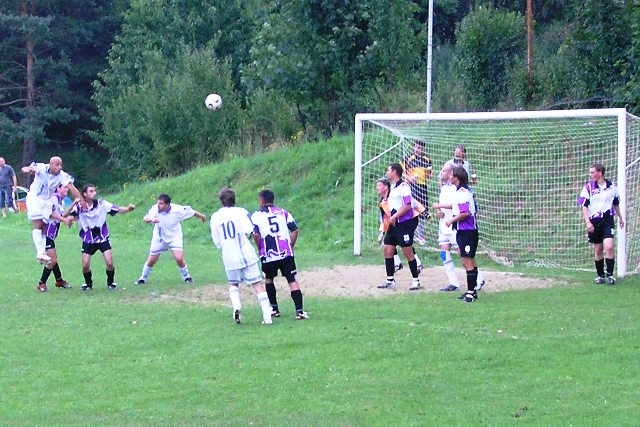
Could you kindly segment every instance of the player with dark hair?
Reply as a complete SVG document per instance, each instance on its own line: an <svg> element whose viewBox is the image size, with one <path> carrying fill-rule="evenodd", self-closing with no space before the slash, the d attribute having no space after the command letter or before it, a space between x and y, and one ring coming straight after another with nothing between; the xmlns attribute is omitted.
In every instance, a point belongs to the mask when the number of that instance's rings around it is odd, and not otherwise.
<svg viewBox="0 0 640 427"><path fill-rule="evenodd" d="M236 193L229 188L225 187L219 192L219 199L222 206L219 210L212 214L210 222L211 235L213 242L217 248L222 250L222 257L229 285L229 295L233 309L233 320L238 324L242 322L241 312L242 308L241 297L239 286L242 281L251 285L256 293L257 299L262 311L263 319L261 323L267 325L272 324L271 309L268 296L264 286L256 252L247 237L254 232L254 226L249 217L247 209L235 206L236 200Z"/></svg>
<svg viewBox="0 0 640 427"><path fill-rule="evenodd" d="M478 270L475 258L475 254L478 246L479 236L475 214L476 210L473 194L468 186L468 176L466 170L462 167L454 167L451 178L451 183L456 186L455 200L452 206L453 213L453 217L445 222L446 226L452 226L456 230L456 239L463 266L466 272L467 291L462 298L465 302L474 302L477 298L477 293L476 289L478 276Z"/></svg>
<svg viewBox="0 0 640 427"><path fill-rule="evenodd" d="M188 206L183 206L172 202L171 197L167 194L162 193L158 196L156 203L148 211L143 218L143 222L154 224L151 244L148 257L143 267L139 279L134 282L137 285L145 284L160 256L163 252L170 251L179 269L182 279L186 283L193 283L193 280L189 273L183 254L183 236L181 222L194 216L200 219L204 223L207 219L204 215Z"/></svg>
<svg viewBox="0 0 640 427"><path fill-rule="evenodd" d="M460 167L464 168L467 173L469 180L471 184L475 184L476 175L472 173L472 168L470 163L466 157L466 150L465 146L461 144L457 144L454 149L454 157L445 162L443 169L444 171L444 167L449 167L451 168ZM443 184L443 176L441 171L439 175L439 179L438 181L440 188Z"/></svg>
<svg viewBox="0 0 640 427"><path fill-rule="evenodd" d="M290 212L274 205L275 195L271 190L266 189L259 192L258 196L260 209L251 215L251 220L254 225L254 240L258 248L263 270L265 277L265 285L271 306L271 316L280 317L277 295L274 279L280 271L289 284L291 297L294 303L296 312L295 319L300 320L308 319L308 315L303 308L303 296L296 278L297 270L295 261L294 248L298 235L298 227Z"/></svg>
<svg viewBox="0 0 640 427"><path fill-rule="evenodd" d="M44 266L41 277L37 286L37 290L41 292L47 292L47 280L53 272L55 279L55 287L60 288L67 289L71 287L62 277L57 256L57 252L55 244L55 239L59 233L60 222L54 218L59 216L64 217L69 212L64 212L62 201L68 192L68 188L60 183L51 199L52 213L49 218L45 223L46 253L50 258L49 262Z"/></svg>
<svg viewBox="0 0 640 427"><path fill-rule="evenodd" d="M76 198L70 213L78 221L80 229L79 236L82 241L82 270L85 282L81 287L82 291L92 290L93 286L92 274L90 266L91 257L98 251L102 252L106 267L107 285L109 290L115 290L118 285L114 282L115 272L107 222L107 215L113 216L119 213L126 213L134 210L136 205L130 204L126 207L121 207L102 199L98 199L95 184L86 183L82 188L82 195L87 205L85 209Z"/></svg>
<svg viewBox="0 0 640 427"><path fill-rule="evenodd" d="M419 219L419 225L416 229L416 240L422 245L426 244L425 233L425 220L429 218L429 214L428 210L429 204L427 182L431 177L433 172L431 159L424 153L425 147L425 141L420 139L415 139L413 147L413 153L405 157L403 164L404 170L404 178L411 188L412 197L422 205L424 209Z"/></svg>
<svg viewBox="0 0 640 427"><path fill-rule="evenodd" d="M594 284L603 284L614 285L616 280L613 276L615 262L614 239L615 228L614 213L618 218L619 228L624 228L624 221L621 213L619 196L617 186L605 178L605 167L599 163L594 163L589 170L590 181L583 187L578 198L578 203L581 207L583 219L584 219L588 236L588 241L594 245L594 259L597 276ZM605 264L606 266L606 278L605 275Z"/></svg>
<svg viewBox="0 0 640 427"><path fill-rule="evenodd" d="M393 256L396 246L400 246L402 251L406 258L413 278L410 290L423 289L418 278L419 273L413 251L414 232L418 224L418 218L413 215L411 188L401 178L403 174L403 167L398 163L392 163L387 170L387 177L391 183L391 188L388 198L390 213L388 229L384 237L384 254L387 279L377 288L396 288Z"/></svg>

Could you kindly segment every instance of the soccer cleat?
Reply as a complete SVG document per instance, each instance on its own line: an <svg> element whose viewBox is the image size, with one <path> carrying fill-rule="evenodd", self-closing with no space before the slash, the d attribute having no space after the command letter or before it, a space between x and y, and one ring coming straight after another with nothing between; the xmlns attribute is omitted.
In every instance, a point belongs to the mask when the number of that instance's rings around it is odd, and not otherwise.
<svg viewBox="0 0 640 427"><path fill-rule="evenodd" d="M92 290L93 285L91 284L83 284L81 287L81 291L85 291Z"/></svg>
<svg viewBox="0 0 640 427"><path fill-rule="evenodd" d="M410 291L423 289L419 280L417 279L413 279L412 282L411 286L409 288Z"/></svg>
<svg viewBox="0 0 640 427"><path fill-rule="evenodd" d="M309 319L309 314L303 311L297 311L296 314L295 319L298 320L304 320Z"/></svg>
<svg viewBox="0 0 640 427"><path fill-rule="evenodd" d="M594 282L596 285L600 285L605 283L605 277L598 276L594 281Z"/></svg>
<svg viewBox="0 0 640 427"><path fill-rule="evenodd" d="M473 301L477 300L477 295L475 291L473 292L466 292L468 293L464 294L463 299L464 302L468 303L475 302Z"/></svg>
<svg viewBox="0 0 640 427"><path fill-rule="evenodd" d="M108 290L116 290L117 288L117 284L115 283L109 283L111 284L107 284L108 288Z"/></svg>
<svg viewBox="0 0 640 427"><path fill-rule="evenodd" d="M272 309L271 316L272 317L280 317L281 315L281 313L276 309Z"/></svg>
<svg viewBox="0 0 640 427"><path fill-rule="evenodd" d="M189 276L185 278L184 281L186 283L191 284L193 283L193 279Z"/></svg>
<svg viewBox="0 0 640 427"><path fill-rule="evenodd" d="M389 289L396 288L396 284L395 280L384 280L386 281L379 285L378 284L377 288L382 289Z"/></svg>
<svg viewBox="0 0 640 427"><path fill-rule="evenodd" d="M36 259L39 263L44 265L47 266L49 265L51 261L51 257L43 253L44 254L41 254L37 255Z"/></svg>
<svg viewBox="0 0 640 427"><path fill-rule="evenodd" d="M239 310L234 310L233 315L233 319L236 324L240 324L242 321L241 311Z"/></svg>
<svg viewBox="0 0 640 427"><path fill-rule="evenodd" d="M262 320L261 324L264 325L269 325L273 324L273 321L270 319L266 319Z"/></svg>
<svg viewBox="0 0 640 427"><path fill-rule="evenodd" d="M475 289L474 287L475 291L480 291L483 287L485 285L485 281L484 280L481 282L476 284Z"/></svg>
<svg viewBox="0 0 640 427"><path fill-rule="evenodd" d="M56 288L62 288L67 289L71 288L71 286L67 281L61 280L57 280L55 283Z"/></svg>
<svg viewBox="0 0 640 427"><path fill-rule="evenodd" d="M615 285L615 278L612 276L608 276L607 275L606 280L607 285Z"/></svg>
<svg viewBox="0 0 640 427"><path fill-rule="evenodd" d="M396 273L403 268L403 265L401 264L399 264L394 266L394 273Z"/></svg>
<svg viewBox="0 0 640 427"><path fill-rule="evenodd" d="M39 282L37 286L37 290L41 292L47 292L48 290L46 284L47 283L43 283Z"/></svg>
<svg viewBox="0 0 640 427"><path fill-rule="evenodd" d="M455 291L459 288L457 286L450 284L445 287L440 289L440 291L446 292L450 292Z"/></svg>
<svg viewBox="0 0 640 427"><path fill-rule="evenodd" d="M142 279L139 279L134 282L135 285L142 285L146 283L146 280Z"/></svg>

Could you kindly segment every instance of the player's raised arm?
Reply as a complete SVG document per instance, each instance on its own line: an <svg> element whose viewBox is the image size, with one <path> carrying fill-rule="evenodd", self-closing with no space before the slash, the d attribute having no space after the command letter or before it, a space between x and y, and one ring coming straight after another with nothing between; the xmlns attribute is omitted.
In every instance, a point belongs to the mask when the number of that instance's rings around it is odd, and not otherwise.
<svg viewBox="0 0 640 427"><path fill-rule="evenodd" d="M118 213L127 213L132 211L135 209L135 205L134 204L130 204L126 207L119 207Z"/></svg>

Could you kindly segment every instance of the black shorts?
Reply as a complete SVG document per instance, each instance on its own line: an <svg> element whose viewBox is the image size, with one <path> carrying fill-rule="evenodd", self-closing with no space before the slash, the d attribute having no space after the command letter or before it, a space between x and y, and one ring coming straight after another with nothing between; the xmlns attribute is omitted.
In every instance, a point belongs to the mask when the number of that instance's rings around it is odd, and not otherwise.
<svg viewBox="0 0 640 427"><path fill-rule="evenodd" d="M112 248L109 241L107 241L100 243L89 243L83 242L81 253L87 254L91 256L99 250L103 253L108 250L111 250Z"/></svg>
<svg viewBox="0 0 640 427"><path fill-rule="evenodd" d="M603 243L603 240L607 238L613 238L615 233L615 227L614 220L613 216L607 215L602 218L594 219L590 220L594 227L594 233L588 233L588 242L595 244L599 244Z"/></svg>
<svg viewBox="0 0 640 427"><path fill-rule="evenodd" d="M418 217L415 217L410 220L399 223L394 226L390 225L386 234L385 234L383 243L386 245L405 247L409 247L413 245L414 234L419 222Z"/></svg>
<svg viewBox="0 0 640 427"><path fill-rule="evenodd" d="M294 257L290 256L283 259L270 262L262 262L262 269L267 279L272 279L276 277L279 269L282 275L282 276L286 278L288 283L291 283L296 281L297 270Z"/></svg>
<svg viewBox="0 0 640 427"><path fill-rule="evenodd" d="M46 237L46 241L45 248L47 250L51 249L55 249L55 241L49 237Z"/></svg>
<svg viewBox="0 0 640 427"><path fill-rule="evenodd" d="M456 241L459 248L460 257L474 258L477 250L479 238L479 234L477 229L473 230L458 230L456 234Z"/></svg>

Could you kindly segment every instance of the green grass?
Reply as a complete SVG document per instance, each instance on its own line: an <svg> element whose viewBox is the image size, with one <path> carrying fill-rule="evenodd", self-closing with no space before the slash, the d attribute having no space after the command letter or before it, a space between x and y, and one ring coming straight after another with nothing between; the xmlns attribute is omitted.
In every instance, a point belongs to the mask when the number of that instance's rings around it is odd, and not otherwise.
<svg viewBox="0 0 640 427"><path fill-rule="evenodd" d="M145 288L129 285L138 275L148 249L151 229L139 220L159 191L169 191L177 203L190 204L207 215L217 206L215 193L224 182L239 190L239 204L255 209L255 194L262 185L276 186L281 203L292 210L302 229L298 253L300 270L334 264L379 263L380 253L367 251L362 259L351 256L350 179L338 155L349 155L349 150L334 141L287 151L284 157L272 154L204 168L179 178L127 187L123 193L107 196L108 200L141 204L140 211L110 219L119 292L106 291L103 263L98 254L93 260L95 289L90 293L80 293L79 240L74 231L62 230L58 242L63 274L75 287L69 290L51 289L46 295L34 291L40 270L34 262L29 223L22 214L0 222L0 269L3 279L0 289L0 425L104 426L181 425L316 425L320 426L457 425L636 425L640 399L640 339L637 301L640 297L640 280L637 276L621 279L616 287L591 285L592 273L530 268L522 270L533 276L557 277L570 284L546 289L481 294L478 303L464 305L449 294L409 293L382 298L305 298L305 304L312 317L309 321L295 322L282 280L278 282L285 315L271 327L260 326L257 306L247 307L244 325L234 325L226 301L183 302L159 298L161 294L180 295L184 290L173 262L164 254ZM212 283L225 289L222 263L207 236L207 226L194 219L185 222L185 255L197 287ZM261 162L292 173L268 178L259 172ZM337 150L315 169L309 158L317 159L322 150ZM243 288L244 302L256 299L249 289ZM505 269L481 259L483 268ZM434 255L426 255L428 266L439 262Z"/></svg>

